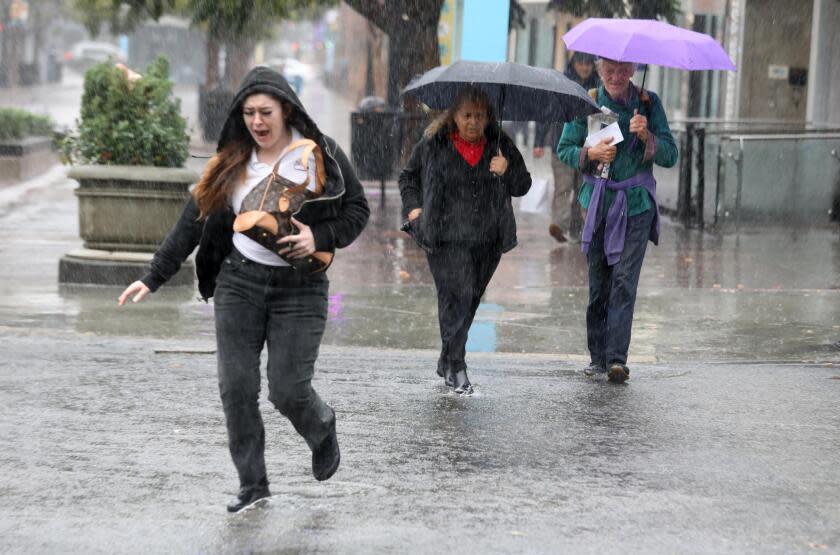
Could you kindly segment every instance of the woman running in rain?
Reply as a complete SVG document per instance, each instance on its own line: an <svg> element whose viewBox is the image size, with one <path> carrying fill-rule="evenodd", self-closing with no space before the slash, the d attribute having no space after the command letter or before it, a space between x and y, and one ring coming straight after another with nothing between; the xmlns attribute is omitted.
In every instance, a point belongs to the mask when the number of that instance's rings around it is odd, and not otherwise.
<svg viewBox="0 0 840 555"><path fill-rule="evenodd" d="M240 490L226 508L234 513L270 494L264 456L265 433L259 407L261 351L268 348L267 375L270 401L294 426L312 450L312 473L317 480L328 480L339 467L340 458L334 410L322 400L310 385L326 321L329 283L325 271L335 250L349 245L361 233L370 214L362 189L346 156L332 139L322 134L284 78L266 67L257 67L246 76L234 100L219 141L216 155L209 163L177 223L154 256L149 274L128 286L118 299L121 306L130 298L137 303L173 276L197 245L196 268L203 299L214 297L219 385L226 422L230 452L239 477Z"/></svg>
<svg viewBox="0 0 840 555"><path fill-rule="evenodd" d="M595 102L616 114L624 140L616 145L609 139L588 147L583 146L588 133L587 119L582 118L565 125L557 150L560 160L584 173L584 182L579 197L580 205L587 210L581 245L588 256L589 298L586 318L588 346L592 363L584 371L589 375L606 374L611 383L624 383L629 377L627 362L635 300L641 268L648 240L658 243L659 219L652 168L654 163L667 168L675 165L678 154L661 102L655 93L639 90L630 80L635 70L633 62L618 62L601 58L596 65L603 84L595 92Z"/></svg>
<svg viewBox="0 0 840 555"><path fill-rule="evenodd" d="M442 347L436 371L457 394L471 394L473 388L466 372L465 351L468 333L481 298L503 254L516 246L516 226L510 198L526 194L532 182L521 155L509 137L500 131L487 97L478 88L464 87L450 107L428 127L399 177L403 216L408 221L404 227L425 251L437 291L439 324Z"/></svg>

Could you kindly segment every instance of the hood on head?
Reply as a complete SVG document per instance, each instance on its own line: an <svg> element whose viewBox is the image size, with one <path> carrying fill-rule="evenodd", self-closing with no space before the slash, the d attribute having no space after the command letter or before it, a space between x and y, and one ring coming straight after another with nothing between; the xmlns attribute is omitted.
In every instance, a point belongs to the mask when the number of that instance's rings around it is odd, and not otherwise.
<svg viewBox="0 0 840 555"><path fill-rule="evenodd" d="M250 136L242 116L242 105L245 99L252 94L263 93L273 96L280 100L288 102L308 129L299 129L303 135L314 140L321 135L317 127L305 111L299 99L284 77L279 73L266 67L258 66L250 71L243 80L234 98L229 106L228 114L217 145L217 152L230 142L238 140L248 140Z"/></svg>
<svg viewBox="0 0 840 555"><path fill-rule="evenodd" d="M289 104L295 116L296 127L303 136L316 142L320 147L323 153L326 175L324 199L340 196L344 191L344 181L339 167L333 156L332 149L322 133L306 111L297 95L287 81L280 73L265 66L258 66L249 71L243 80L230 106L217 146L217 152L233 141L240 141L252 142L249 132L244 122L242 104L249 95L261 93L268 94Z"/></svg>

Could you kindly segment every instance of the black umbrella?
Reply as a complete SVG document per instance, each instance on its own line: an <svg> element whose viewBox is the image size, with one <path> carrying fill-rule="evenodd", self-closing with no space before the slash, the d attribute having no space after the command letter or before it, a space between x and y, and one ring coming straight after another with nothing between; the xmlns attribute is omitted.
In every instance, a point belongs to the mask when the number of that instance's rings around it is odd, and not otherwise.
<svg viewBox="0 0 840 555"><path fill-rule="evenodd" d="M433 109L446 109L451 105L461 88L466 85L471 85L483 91L489 98L492 105L496 107L498 120L511 121L565 122L601 111L593 101L585 89L556 70L545 68L539 68L511 62L482 62L461 60L448 65L434 68L412 80L403 91L403 95L410 95Z"/></svg>

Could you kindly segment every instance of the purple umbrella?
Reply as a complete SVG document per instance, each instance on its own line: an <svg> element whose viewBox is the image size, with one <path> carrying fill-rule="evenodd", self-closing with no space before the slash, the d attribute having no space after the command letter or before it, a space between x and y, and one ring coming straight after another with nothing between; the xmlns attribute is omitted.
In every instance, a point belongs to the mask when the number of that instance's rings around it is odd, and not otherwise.
<svg viewBox="0 0 840 555"><path fill-rule="evenodd" d="M569 50L585 52L617 61L659 65L688 70L728 70L735 71L735 67L724 50L716 40L708 35L681 28L655 20L589 18L574 27L562 37Z"/></svg>
<svg viewBox="0 0 840 555"><path fill-rule="evenodd" d="M568 31L562 38L569 49L588 53L621 62L631 62L645 64L641 88L644 89L648 63L686 70L737 70L719 43L711 36L671 25L657 20L589 18ZM631 148L637 143L635 136Z"/></svg>

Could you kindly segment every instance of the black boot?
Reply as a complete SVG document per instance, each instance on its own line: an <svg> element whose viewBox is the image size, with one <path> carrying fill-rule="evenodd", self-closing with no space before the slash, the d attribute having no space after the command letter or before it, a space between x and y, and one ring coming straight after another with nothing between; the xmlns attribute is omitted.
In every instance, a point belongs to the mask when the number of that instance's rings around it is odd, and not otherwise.
<svg viewBox="0 0 840 555"><path fill-rule="evenodd" d="M602 365L594 362L591 362L583 371L585 375L590 376L601 376L606 374L607 372L606 368Z"/></svg>
<svg viewBox="0 0 840 555"><path fill-rule="evenodd" d="M340 454L337 436L334 415L332 427L329 434L317 448L312 451L312 472L317 481L323 481L328 479L335 473L339 466L340 462Z"/></svg>
<svg viewBox="0 0 840 555"><path fill-rule="evenodd" d="M461 395L471 395L474 391L467 375L466 369L463 369L456 372L452 373L452 378L454 390L455 393Z"/></svg>
<svg viewBox="0 0 840 555"><path fill-rule="evenodd" d="M256 486L249 486L241 488L237 496L230 501L227 505L227 511L233 513L238 512L243 509L264 498L270 497L271 495L267 485L260 485Z"/></svg>

